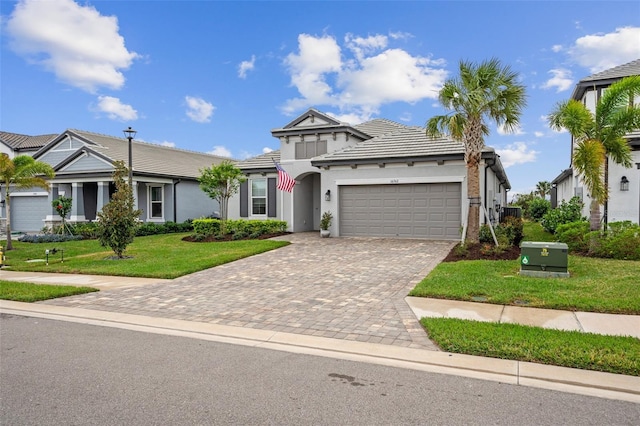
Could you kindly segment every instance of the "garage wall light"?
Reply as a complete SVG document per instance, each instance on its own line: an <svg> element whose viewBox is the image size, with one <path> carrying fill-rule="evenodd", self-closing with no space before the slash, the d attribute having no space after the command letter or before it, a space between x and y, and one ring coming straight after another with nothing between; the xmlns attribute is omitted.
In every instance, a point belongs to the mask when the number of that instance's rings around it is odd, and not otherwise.
<svg viewBox="0 0 640 426"><path fill-rule="evenodd" d="M325 201L330 201L331 199L331 191L329 190L327 190L325 194Z"/></svg>
<svg viewBox="0 0 640 426"><path fill-rule="evenodd" d="M620 183L620 191L628 191L629 189L629 181L626 176L622 176Z"/></svg>

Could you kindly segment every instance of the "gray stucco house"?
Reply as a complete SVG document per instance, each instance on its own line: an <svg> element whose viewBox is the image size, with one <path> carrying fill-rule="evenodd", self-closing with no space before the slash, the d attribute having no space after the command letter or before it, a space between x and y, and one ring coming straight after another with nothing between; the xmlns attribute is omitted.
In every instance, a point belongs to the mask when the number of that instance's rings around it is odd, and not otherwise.
<svg viewBox="0 0 640 426"><path fill-rule="evenodd" d="M625 135L632 151L632 160L634 167L626 168L609 160L609 199L606 205L601 206L601 217L609 223L628 220L640 224L640 129ZM572 94L572 99L583 102L588 109L594 112L598 101L607 87L625 77L640 75L640 59L609 69L600 72L584 78L578 82ZM574 142L572 137L569 159L571 165L564 170L552 181L551 201L553 208L577 195L584 203L583 216L590 217L591 196L587 192L581 176L575 174L572 165ZM640 99L634 99L636 104Z"/></svg>
<svg viewBox="0 0 640 426"><path fill-rule="evenodd" d="M69 129L58 135L28 136L0 131L0 150L12 157L21 154L30 154L37 160L50 164L56 172L49 192L38 189L11 192L12 230L20 232L36 232L59 221L59 217L50 204L61 195L72 198L72 210L68 219L72 222L83 222L96 220L96 215L109 200L114 188L112 177L115 161L121 160L128 166L128 139ZM219 209L217 203L200 190L197 180L201 169L224 161L224 157L166 147L134 140L132 144L134 198L138 209L142 210L140 221L163 223L168 221L181 222L186 220L210 215ZM0 200L0 218L7 218L3 200Z"/></svg>
<svg viewBox="0 0 640 426"><path fill-rule="evenodd" d="M385 119L376 119L357 125L350 125L312 108L284 126L270 131L280 142L280 150L236 163L248 178L238 194L229 204L229 217L261 219L274 218L287 221L290 232L318 231L321 214L329 210L334 218L331 228L332 236L368 236L456 240L461 238L461 230L465 224L468 203L463 144L445 138L433 140L426 137L424 128L405 125ZM497 221L501 206L506 205L507 192L511 187L499 157L492 148L486 147L482 155L481 174L482 203L491 221ZM277 190L277 171L274 162L278 162L287 173L297 181L291 193ZM483 213L481 223L487 222Z"/></svg>

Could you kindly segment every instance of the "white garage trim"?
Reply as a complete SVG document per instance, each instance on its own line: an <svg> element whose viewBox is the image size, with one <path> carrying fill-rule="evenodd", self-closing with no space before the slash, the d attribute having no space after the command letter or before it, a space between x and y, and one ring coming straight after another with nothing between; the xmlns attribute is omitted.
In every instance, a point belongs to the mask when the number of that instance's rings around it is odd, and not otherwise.
<svg viewBox="0 0 640 426"><path fill-rule="evenodd" d="M399 177L395 178L391 177L385 178L361 179L340 179L335 181L336 185L375 185L398 184L442 183L457 182L462 182L465 180L465 176L433 176L429 177Z"/></svg>

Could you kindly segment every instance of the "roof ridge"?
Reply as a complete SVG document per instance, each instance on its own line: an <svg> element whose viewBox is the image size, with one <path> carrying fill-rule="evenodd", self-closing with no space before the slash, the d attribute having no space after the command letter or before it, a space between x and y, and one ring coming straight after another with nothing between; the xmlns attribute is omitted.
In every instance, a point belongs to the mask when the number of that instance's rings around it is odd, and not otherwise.
<svg viewBox="0 0 640 426"><path fill-rule="evenodd" d="M204 152L175 147L171 147L155 143L140 140L132 139L132 143L147 145L152 147L165 149L175 151L181 151L183 152L209 156L222 159L236 160L230 157L225 157ZM114 139L120 140L127 141L127 139L123 137L118 137L110 135L94 132L77 129L67 129L67 131L84 134L92 135Z"/></svg>

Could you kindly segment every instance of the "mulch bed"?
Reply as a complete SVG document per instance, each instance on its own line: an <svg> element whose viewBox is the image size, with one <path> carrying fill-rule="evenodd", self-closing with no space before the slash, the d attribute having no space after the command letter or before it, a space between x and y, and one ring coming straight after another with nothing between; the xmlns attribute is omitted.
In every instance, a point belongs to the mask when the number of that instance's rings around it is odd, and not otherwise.
<svg viewBox="0 0 640 426"><path fill-rule="evenodd" d="M517 260L521 253L520 247L516 246L513 246L506 250L500 253L493 253L491 248L495 247L492 243L491 245L479 243L477 244L468 245L465 255L458 255L456 249L459 245L459 244L454 247L445 258L442 262L454 262L464 260Z"/></svg>

